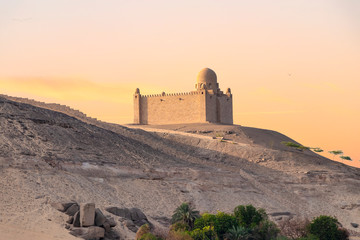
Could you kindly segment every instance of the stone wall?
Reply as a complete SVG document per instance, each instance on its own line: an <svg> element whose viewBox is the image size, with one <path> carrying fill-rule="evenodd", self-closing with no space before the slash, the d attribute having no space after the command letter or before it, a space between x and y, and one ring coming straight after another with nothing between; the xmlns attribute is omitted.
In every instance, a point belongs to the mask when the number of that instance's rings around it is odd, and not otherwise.
<svg viewBox="0 0 360 240"><path fill-rule="evenodd" d="M194 92L174 94L141 96L140 101L140 124L164 124L187 123L206 122L205 103L205 91L194 91ZM135 106L135 119L137 110Z"/></svg>
<svg viewBox="0 0 360 240"><path fill-rule="evenodd" d="M186 93L168 94L162 94L142 96L136 93L134 96L134 123L139 124L166 124L189 123L202 123L207 122L214 123L233 124L232 103L232 95L222 94L217 95L217 94L210 93L205 90L203 91L195 91Z"/></svg>

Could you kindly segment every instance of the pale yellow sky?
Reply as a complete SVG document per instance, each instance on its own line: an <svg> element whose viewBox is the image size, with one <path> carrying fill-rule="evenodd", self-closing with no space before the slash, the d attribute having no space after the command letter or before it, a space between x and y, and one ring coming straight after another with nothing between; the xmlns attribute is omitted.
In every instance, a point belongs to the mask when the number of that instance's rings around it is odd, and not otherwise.
<svg viewBox="0 0 360 240"><path fill-rule="evenodd" d="M276 130L308 146L321 147L326 151L340 149L353 158L353 162L345 162L360 167L360 152L357 145L360 132L360 2L355 0L317 0L313 1L293 0L255 0L251 1L225 0L174 1L76 0L48 1L15 0L0 2L0 88L2 93L69 105L102 120L120 123L132 122L132 94L137 86L145 94L165 92L183 92L193 90L198 71L205 67L211 68L217 73L220 86L223 90L230 86L234 95L234 117L237 124Z"/></svg>

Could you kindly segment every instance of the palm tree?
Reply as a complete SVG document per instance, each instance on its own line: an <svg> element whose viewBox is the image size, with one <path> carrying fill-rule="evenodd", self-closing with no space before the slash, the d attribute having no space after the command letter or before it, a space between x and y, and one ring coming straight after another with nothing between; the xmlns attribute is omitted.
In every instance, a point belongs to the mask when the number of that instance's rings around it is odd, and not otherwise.
<svg viewBox="0 0 360 240"><path fill-rule="evenodd" d="M250 237L249 230L244 227L240 226L234 226L230 229L229 229L225 236L227 240L246 240Z"/></svg>
<svg viewBox="0 0 360 240"><path fill-rule="evenodd" d="M174 212L173 216L172 217L172 222L173 224L179 222L181 222L189 226L191 230L194 226L194 223L196 219L200 217L199 211L194 210L194 208L188 203L182 203Z"/></svg>

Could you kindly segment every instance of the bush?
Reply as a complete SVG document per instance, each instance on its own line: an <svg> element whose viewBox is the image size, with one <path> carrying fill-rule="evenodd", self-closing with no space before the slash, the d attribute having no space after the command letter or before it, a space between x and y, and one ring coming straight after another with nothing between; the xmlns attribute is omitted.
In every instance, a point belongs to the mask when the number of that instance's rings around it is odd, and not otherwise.
<svg viewBox="0 0 360 240"><path fill-rule="evenodd" d="M224 239L225 232L226 233L227 233L229 229L233 228L232 227L237 225L237 220L235 216L221 212L218 212L215 217L215 223L214 228L216 233L219 238L220 239Z"/></svg>
<svg viewBox="0 0 360 240"><path fill-rule="evenodd" d="M148 233L150 233L150 228L149 224L145 224L141 226L136 233L136 235L135 240L140 240L142 236Z"/></svg>
<svg viewBox="0 0 360 240"><path fill-rule="evenodd" d="M142 236L140 239L141 240L161 240L161 238L157 238L156 236L151 233L147 233L143 235Z"/></svg>
<svg viewBox="0 0 360 240"><path fill-rule="evenodd" d="M168 235L167 240L193 240L193 239L189 234L188 232L176 231L170 231Z"/></svg>
<svg viewBox="0 0 360 240"><path fill-rule="evenodd" d="M263 220L259 225L255 227L253 231L253 236L256 238L254 239L265 240L269 240L276 239L276 238L280 231L277 227L275 223L271 221L266 219L267 220Z"/></svg>
<svg viewBox="0 0 360 240"><path fill-rule="evenodd" d="M202 229L207 226L213 226L215 225L216 217L215 215L207 213L205 213L201 215L201 217L196 219L194 225L194 229Z"/></svg>
<svg viewBox="0 0 360 240"><path fill-rule="evenodd" d="M218 239L215 230L214 232L214 227L207 226L202 229L194 229L194 230L190 232L190 236L195 240L216 240Z"/></svg>
<svg viewBox="0 0 360 240"><path fill-rule="evenodd" d="M260 224L261 221L267 218L267 216L263 208L258 210L253 206L251 205L244 206L242 205L238 205L234 210L234 214L239 224L239 225L243 226L247 228L252 228Z"/></svg>
<svg viewBox="0 0 360 240"><path fill-rule="evenodd" d="M309 232L319 238L319 240L347 240L349 235L345 233L347 232L343 230L338 228L338 221L335 217L325 216L323 215L316 218L310 223L309 228Z"/></svg>
<svg viewBox="0 0 360 240"><path fill-rule="evenodd" d="M291 220L286 220L279 223L279 227L281 235L288 237L291 239L295 239L303 237L306 237L308 232L307 227L309 225L310 221L307 219L293 219Z"/></svg>
<svg viewBox="0 0 360 240"><path fill-rule="evenodd" d="M172 224L170 228L170 231L180 231L184 232L185 231L189 231L191 230L188 224L186 224L181 222L177 222L177 223Z"/></svg>
<svg viewBox="0 0 360 240"><path fill-rule="evenodd" d="M224 234L231 228L236 225L237 225L237 221L235 216L221 212L218 212L216 215L205 213L199 218L195 220L194 227L194 229L202 229L206 227L214 227L214 230L219 239L223 239L224 238Z"/></svg>

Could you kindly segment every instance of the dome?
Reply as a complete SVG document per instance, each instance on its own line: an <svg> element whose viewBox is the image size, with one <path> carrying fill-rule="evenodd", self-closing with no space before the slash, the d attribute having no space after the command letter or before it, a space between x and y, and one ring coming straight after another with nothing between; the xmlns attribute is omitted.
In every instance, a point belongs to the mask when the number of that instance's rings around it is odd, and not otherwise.
<svg viewBox="0 0 360 240"><path fill-rule="evenodd" d="M197 78L197 82L195 86L196 89L199 90L206 89L210 90L210 89L217 93L219 85L218 86L216 73L212 70L208 68L203 68L198 74Z"/></svg>
<svg viewBox="0 0 360 240"><path fill-rule="evenodd" d="M208 68L203 68L198 74L197 79L197 83L204 83L209 84L209 83L215 86L217 82L217 78L216 73L212 70Z"/></svg>

